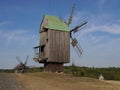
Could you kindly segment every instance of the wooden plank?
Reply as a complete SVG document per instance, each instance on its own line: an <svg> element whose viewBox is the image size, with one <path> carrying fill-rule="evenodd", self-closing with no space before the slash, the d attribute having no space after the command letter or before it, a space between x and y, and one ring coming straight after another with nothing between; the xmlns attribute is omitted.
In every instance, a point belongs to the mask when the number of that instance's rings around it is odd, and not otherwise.
<svg viewBox="0 0 120 90"><path fill-rule="evenodd" d="M46 43L46 32L42 32L40 35L40 46L47 44Z"/></svg>
<svg viewBox="0 0 120 90"><path fill-rule="evenodd" d="M48 35L49 41L48 39L49 45L49 58L48 62L65 62L63 63L68 62L69 62L70 56L70 39L69 32L64 32L52 30L50 30L48 31Z"/></svg>

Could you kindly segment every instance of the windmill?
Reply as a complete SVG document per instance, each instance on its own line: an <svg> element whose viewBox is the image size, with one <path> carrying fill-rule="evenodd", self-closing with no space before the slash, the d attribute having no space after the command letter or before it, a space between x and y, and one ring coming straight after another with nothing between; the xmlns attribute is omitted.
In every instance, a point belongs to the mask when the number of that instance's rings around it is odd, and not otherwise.
<svg viewBox="0 0 120 90"><path fill-rule="evenodd" d="M82 56L81 55L83 51L79 44L78 43L77 39L72 36L75 32L76 34L80 28L87 24L87 21L84 22L79 25L76 26L72 29L69 28L69 26L72 22L73 13L74 11L75 5L74 3L72 9L68 22L64 22L64 21L55 16L48 15L44 15L43 19L41 23L39 32L40 36L40 42L39 46L34 47L35 55L33 59L36 62L43 63L44 65L44 69L45 71L56 72L63 72L63 64L65 63L69 63L70 61L70 40L71 38L71 43L76 52L77 52L78 56Z"/></svg>
<svg viewBox="0 0 120 90"><path fill-rule="evenodd" d="M28 56L26 58L25 62L23 63L18 56L16 58L19 63L15 68L16 71L17 69L17 72L24 73L26 71L27 67L26 64L27 66Z"/></svg>

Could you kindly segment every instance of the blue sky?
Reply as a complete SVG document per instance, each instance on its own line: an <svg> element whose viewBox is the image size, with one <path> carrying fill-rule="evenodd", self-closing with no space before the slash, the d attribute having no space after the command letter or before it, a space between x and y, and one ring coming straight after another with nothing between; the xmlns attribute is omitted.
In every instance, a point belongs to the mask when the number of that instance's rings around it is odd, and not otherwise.
<svg viewBox="0 0 120 90"><path fill-rule="evenodd" d="M40 64L34 62L32 59L34 55L33 47L39 44L39 28L44 14L54 15L60 17L65 18L63 19L67 21L70 14L71 8L73 3L77 4L76 5L74 13L73 21L70 27L74 27L76 25L80 24L82 21L87 20L88 22L87 26L79 31L78 33L74 34L74 37L76 37L84 51L80 59L76 54L72 47L71 48L71 62L66 65L70 65L73 61L76 65L82 66L95 67L120 67L120 14L120 0L0 0L0 69L3 68L14 68L17 63L18 65L17 59L16 61L16 56L20 57L23 62L27 55L29 55L29 58L28 65L33 66L40 66Z"/></svg>

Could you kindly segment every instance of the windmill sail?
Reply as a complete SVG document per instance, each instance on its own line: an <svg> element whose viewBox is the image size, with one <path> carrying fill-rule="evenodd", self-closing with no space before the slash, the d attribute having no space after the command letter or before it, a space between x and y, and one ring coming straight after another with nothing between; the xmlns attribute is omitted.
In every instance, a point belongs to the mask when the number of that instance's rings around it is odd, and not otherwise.
<svg viewBox="0 0 120 90"><path fill-rule="evenodd" d="M18 56L16 58L20 64L23 64Z"/></svg>
<svg viewBox="0 0 120 90"><path fill-rule="evenodd" d="M88 21L85 21L83 22L79 25L75 26L70 32L74 32L74 33L78 31L79 29L80 28L88 23L86 22Z"/></svg>
<svg viewBox="0 0 120 90"><path fill-rule="evenodd" d="M72 42L71 43L74 49L80 58L80 56L81 56L83 51L75 37L74 40L72 37Z"/></svg>
<svg viewBox="0 0 120 90"><path fill-rule="evenodd" d="M79 28L80 28L87 24L87 21L82 22L80 25L75 26L70 32L70 36L72 40L72 42L71 43L74 49L78 55L80 57L82 54L83 50L80 45L76 39L75 37L73 40L72 35L73 33L72 32L76 33L77 31L78 33Z"/></svg>
<svg viewBox="0 0 120 90"><path fill-rule="evenodd" d="M67 24L69 26L70 25L72 21L73 13L75 8L75 4L73 4L72 10Z"/></svg>
<svg viewBox="0 0 120 90"><path fill-rule="evenodd" d="M26 66L29 56L27 56L24 64Z"/></svg>

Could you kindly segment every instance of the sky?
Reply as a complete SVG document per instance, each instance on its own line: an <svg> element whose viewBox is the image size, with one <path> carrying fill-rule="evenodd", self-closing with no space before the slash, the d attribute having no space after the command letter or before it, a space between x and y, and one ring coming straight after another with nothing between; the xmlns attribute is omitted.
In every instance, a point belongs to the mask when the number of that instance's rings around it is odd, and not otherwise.
<svg viewBox="0 0 120 90"><path fill-rule="evenodd" d="M27 65L30 66L42 66L42 65L33 61L34 53L33 47L39 45L39 32L40 24L45 14L52 15L59 17L61 17L63 20L68 21L73 3L75 3L75 10L73 16L72 24L70 26L71 30L74 26L78 25L83 21L87 20L87 24L84 28L80 29L78 33L73 34L73 36L77 39L83 50L83 55L79 58L71 46L70 59L70 63L65 65L70 65L73 63L78 66L97 67L120 67L120 0L0 0L0 69L6 69L13 68L19 63L16 59L16 55L20 57L21 61L25 61L26 56L30 56Z"/></svg>

